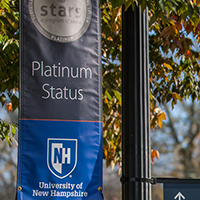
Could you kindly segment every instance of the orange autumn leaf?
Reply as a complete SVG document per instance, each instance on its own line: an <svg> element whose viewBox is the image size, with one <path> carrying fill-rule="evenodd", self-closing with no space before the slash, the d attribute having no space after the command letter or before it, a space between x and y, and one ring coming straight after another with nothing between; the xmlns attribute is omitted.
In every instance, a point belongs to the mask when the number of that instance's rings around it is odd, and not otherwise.
<svg viewBox="0 0 200 200"><path fill-rule="evenodd" d="M104 153L106 159L108 155L108 152L106 148L104 148Z"/></svg>
<svg viewBox="0 0 200 200"><path fill-rule="evenodd" d="M162 127L162 121L167 119L166 113L164 112L162 112L159 116L158 120L158 124L161 129Z"/></svg>
<svg viewBox="0 0 200 200"><path fill-rule="evenodd" d="M7 103L6 105L6 109L8 113L11 111L12 111L12 103Z"/></svg>
<svg viewBox="0 0 200 200"><path fill-rule="evenodd" d="M200 1L200 0L193 0L193 4L199 5Z"/></svg>
<svg viewBox="0 0 200 200"><path fill-rule="evenodd" d="M151 149L151 163L154 164L154 160L155 156L159 161L159 152L157 150Z"/></svg>
<svg viewBox="0 0 200 200"><path fill-rule="evenodd" d="M167 113L163 112L160 114L160 118L163 120L166 120L167 118L166 114Z"/></svg>
<svg viewBox="0 0 200 200"><path fill-rule="evenodd" d="M161 129L162 127L162 119L160 117L158 120L158 124Z"/></svg>
<svg viewBox="0 0 200 200"><path fill-rule="evenodd" d="M113 38L109 36L107 39L109 41L113 41Z"/></svg>
<svg viewBox="0 0 200 200"><path fill-rule="evenodd" d="M185 54L185 56L189 56L190 52L188 49Z"/></svg>
<svg viewBox="0 0 200 200"><path fill-rule="evenodd" d="M105 97L104 101L107 105L108 103L108 99L106 98Z"/></svg>
<svg viewBox="0 0 200 200"><path fill-rule="evenodd" d="M176 22L176 27L180 32L182 29L182 24L180 22Z"/></svg>
<svg viewBox="0 0 200 200"><path fill-rule="evenodd" d="M182 99L180 95L174 92L173 94L172 94L174 99L178 99L181 103L182 101Z"/></svg>
<svg viewBox="0 0 200 200"><path fill-rule="evenodd" d="M171 67L172 66L166 63L163 63L163 65L167 68L171 70L173 70L173 68Z"/></svg>
<svg viewBox="0 0 200 200"><path fill-rule="evenodd" d="M188 57L192 57L192 52L189 50L188 49L185 53L186 60Z"/></svg>

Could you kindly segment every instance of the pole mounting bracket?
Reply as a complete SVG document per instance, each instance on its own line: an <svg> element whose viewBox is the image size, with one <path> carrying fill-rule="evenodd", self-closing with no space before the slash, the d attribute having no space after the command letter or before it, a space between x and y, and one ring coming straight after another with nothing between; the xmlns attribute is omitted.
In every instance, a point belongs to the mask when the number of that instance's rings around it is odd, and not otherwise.
<svg viewBox="0 0 200 200"><path fill-rule="evenodd" d="M153 185L157 183L157 179L153 177L151 178L140 178L134 177L130 178L122 176L120 179L121 183L124 184L126 182L142 182L151 183Z"/></svg>

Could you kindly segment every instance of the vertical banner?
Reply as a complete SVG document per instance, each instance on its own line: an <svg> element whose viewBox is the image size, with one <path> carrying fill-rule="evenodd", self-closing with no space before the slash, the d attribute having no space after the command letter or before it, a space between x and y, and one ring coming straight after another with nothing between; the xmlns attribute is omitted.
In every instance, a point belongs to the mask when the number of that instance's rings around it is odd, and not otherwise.
<svg viewBox="0 0 200 200"><path fill-rule="evenodd" d="M77 200L85 199L92 200L102 200L102 111L101 70L100 13L98 0L21 0L20 11L21 26L20 31L20 103L19 136L18 170L17 191L17 200L52 200L70 199Z"/></svg>

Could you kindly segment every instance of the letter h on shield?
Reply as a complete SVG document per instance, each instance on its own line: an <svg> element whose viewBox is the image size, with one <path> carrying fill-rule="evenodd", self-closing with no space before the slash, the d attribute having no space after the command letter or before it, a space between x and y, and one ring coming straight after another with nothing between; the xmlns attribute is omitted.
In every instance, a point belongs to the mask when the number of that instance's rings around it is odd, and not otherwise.
<svg viewBox="0 0 200 200"><path fill-rule="evenodd" d="M62 164L65 164L66 157L67 159L67 164L70 164L70 160L71 156L70 157L71 151L71 149L70 148L64 149L66 148L62 148ZM66 152L67 149L67 154Z"/></svg>

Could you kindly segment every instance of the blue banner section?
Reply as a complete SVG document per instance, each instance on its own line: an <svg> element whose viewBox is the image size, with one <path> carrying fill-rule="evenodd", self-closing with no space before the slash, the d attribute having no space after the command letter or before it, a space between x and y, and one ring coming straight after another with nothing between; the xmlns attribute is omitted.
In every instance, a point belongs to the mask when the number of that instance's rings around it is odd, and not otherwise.
<svg viewBox="0 0 200 200"><path fill-rule="evenodd" d="M23 189L23 194L19 194L23 200L42 199L60 199L61 197L65 197L69 199L79 200L84 199L98 200L102 199L102 195L98 188L102 186L102 155L101 151L102 145L101 137L102 127L102 123L94 122L78 122L56 121L20 120L20 129L26 134L20 136L24 139L19 143L22 153L19 162L23 162L24 164L19 174L21 184L20 184Z"/></svg>

